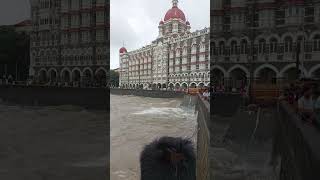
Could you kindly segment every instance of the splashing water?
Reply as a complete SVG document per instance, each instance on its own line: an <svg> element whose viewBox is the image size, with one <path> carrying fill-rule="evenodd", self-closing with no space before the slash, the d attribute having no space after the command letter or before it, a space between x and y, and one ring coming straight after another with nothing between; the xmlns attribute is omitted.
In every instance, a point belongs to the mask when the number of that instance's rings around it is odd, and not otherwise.
<svg viewBox="0 0 320 180"><path fill-rule="evenodd" d="M195 142L196 119L197 114L194 111L194 106L181 106L182 102L182 99L164 99L128 96L119 96L111 95L111 134L111 163L110 167L112 180L123 180L121 179L135 180L139 180L139 156L143 146L147 144L156 138L163 136L168 136L189 138Z"/></svg>

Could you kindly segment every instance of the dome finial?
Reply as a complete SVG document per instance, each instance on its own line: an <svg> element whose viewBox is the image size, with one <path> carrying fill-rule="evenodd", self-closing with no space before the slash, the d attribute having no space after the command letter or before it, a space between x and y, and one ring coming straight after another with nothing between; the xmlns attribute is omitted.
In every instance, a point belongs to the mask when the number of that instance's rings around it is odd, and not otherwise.
<svg viewBox="0 0 320 180"><path fill-rule="evenodd" d="M180 1L177 0L172 0L173 7L177 7L178 6L178 2Z"/></svg>

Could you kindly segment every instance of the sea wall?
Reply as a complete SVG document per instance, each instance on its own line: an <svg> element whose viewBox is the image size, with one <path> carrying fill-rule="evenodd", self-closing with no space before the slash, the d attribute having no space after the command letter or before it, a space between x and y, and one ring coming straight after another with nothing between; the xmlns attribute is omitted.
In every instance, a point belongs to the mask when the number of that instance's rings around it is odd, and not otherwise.
<svg viewBox="0 0 320 180"><path fill-rule="evenodd" d="M112 94L119 95L129 95L140 96L158 98L180 98L184 97L185 93L183 92L168 91L156 90L150 90L132 89L110 89L110 93Z"/></svg>
<svg viewBox="0 0 320 180"><path fill-rule="evenodd" d="M196 110L198 113L197 122L198 126L197 141L197 180L209 180L210 169L209 165L210 165L209 157L210 137L210 106L209 102L203 99L198 95L195 102L196 106Z"/></svg>
<svg viewBox="0 0 320 180"><path fill-rule="evenodd" d="M109 89L103 88L84 88L52 87L30 86L5 86L1 85L0 88L0 97L4 103L11 104L34 106L32 105L47 106L70 105L80 106L84 108L98 110L108 110L109 106Z"/></svg>
<svg viewBox="0 0 320 180"><path fill-rule="evenodd" d="M319 144L320 133L319 128L311 125L304 122L296 112L294 108L286 102L282 101L278 101L278 117L275 126L275 134L273 144L273 158L276 159L276 157L281 157L281 163L280 180L290 179L294 180L315 179L320 179L320 173L319 169L320 165L320 142Z"/></svg>

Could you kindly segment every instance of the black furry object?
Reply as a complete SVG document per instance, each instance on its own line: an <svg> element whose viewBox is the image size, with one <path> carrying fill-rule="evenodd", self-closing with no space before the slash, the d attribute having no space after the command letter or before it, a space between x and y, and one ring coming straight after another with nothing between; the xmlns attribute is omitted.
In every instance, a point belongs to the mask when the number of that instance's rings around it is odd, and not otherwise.
<svg viewBox="0 0 320 180"><path fill-rule="evenodd" d="M181 138L169 137L162 137L159 139L157 139L145 146L140 156L141 180L196 180L196 158L194 150L193 144L190 140Z"/></svg>

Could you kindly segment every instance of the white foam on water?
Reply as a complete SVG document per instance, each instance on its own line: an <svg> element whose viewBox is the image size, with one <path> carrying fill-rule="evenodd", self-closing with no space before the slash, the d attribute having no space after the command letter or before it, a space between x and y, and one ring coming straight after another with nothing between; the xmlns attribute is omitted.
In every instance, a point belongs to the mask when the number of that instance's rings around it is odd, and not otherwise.
<svg viewBox="0 0 320 180"><path fill-rule="evenodd" d="M193 111L189 111L185 109L180 108L176 108L160 107L151 107L151 108L140 111L131 114L136 115L158 115L176 117L178 118L193 117L195 116L195 113Z"/></svg>

